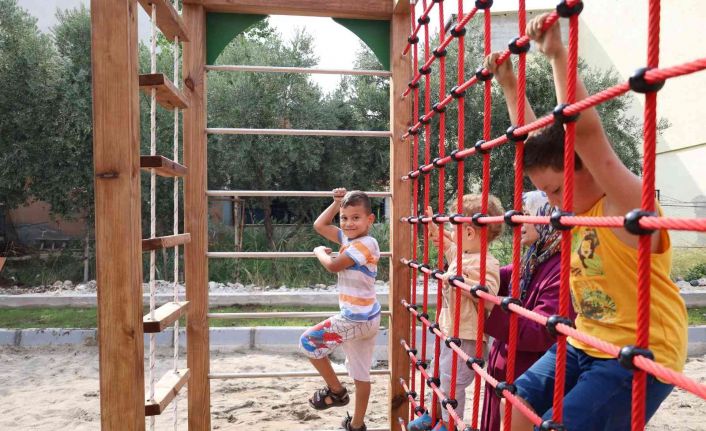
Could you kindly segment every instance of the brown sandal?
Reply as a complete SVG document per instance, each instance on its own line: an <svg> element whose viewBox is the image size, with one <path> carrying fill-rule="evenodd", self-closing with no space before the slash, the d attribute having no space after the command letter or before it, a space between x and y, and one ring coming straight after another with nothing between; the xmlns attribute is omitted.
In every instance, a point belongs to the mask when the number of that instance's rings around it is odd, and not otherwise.
<svg viewBox="0 0 706 431"><path fill-rule="evenodd" d="M350 400L348 393L344 386L342 393L334 393L327 385L315 392L313 396L309 399L309 403L315 410L325 410L334 407L346 406ZM327 397L331 400L330 404L326 402Z"/></svg>
<svg viewBox="0 0 706 431"><path fill-rule="evenodd" d="M347 414L343 421L341 425L344 430L349 431L367 431L367 428L365 424L358 428L354 428L351 424L352 420L352 418L348 412L347 413Z"/></svg>

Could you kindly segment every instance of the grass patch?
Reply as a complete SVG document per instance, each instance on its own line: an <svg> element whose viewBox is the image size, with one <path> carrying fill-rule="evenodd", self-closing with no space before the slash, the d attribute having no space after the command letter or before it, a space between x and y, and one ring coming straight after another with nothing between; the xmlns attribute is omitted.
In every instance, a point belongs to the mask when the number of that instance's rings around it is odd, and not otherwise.
<svg viewBox="0 0 706 431"><path fill-rule="evenodd" d="M698 266L706 264L706 254L703 249L673 249L672 267L672 271L671 275L674 280L678 277L682 277L690 281L691 275Z"/></svg>
<svg viewBox="0 0 706 431"><path fill-rule="evenodd" d="M688 309L688 322L689 326L706 325L706 307L696 308Z"/></svg>

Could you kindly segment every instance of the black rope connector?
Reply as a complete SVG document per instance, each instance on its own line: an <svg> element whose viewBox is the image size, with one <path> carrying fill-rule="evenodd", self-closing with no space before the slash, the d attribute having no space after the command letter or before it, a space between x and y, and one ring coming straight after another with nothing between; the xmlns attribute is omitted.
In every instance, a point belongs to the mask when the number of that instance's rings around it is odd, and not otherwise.
<svg viewBox="0 0 706 431"><path fill-rule="evenodd" d="M440 218L445 217L447 217L445 214L441 213L437 213L432 215L432 219L433 223L438 224L444 223L438 219Z"/></svg>
<svg viewBox="0 0 706 431"><path fill-rule="evenodd" d="M442 407L446 410L449 405L454 409L457 408L458 404L458 401L454 399L446 398L440 403L442 403Z"/></svg>
<svg viewBox="0 0 706 431"><path fill-rule="evenodd" d="M452 152L448 155L452 158L451 159L458 162L463 160L463 157L460 157L458 154L460 150L459 149L455 149L451 151Z"/></svg>
<svg viewBox="0 0 706 431"><path fill-rule="evenodd" d="M443 275L444 273L444 271L438 269L434 269L431 273L430 276L436 280L440 280L438 276Z"/></svg>
<svg viewBox="0 0 706 431"><path fill-rule="evenodd" d="M648 235L653 233L655 231L652 229L647 229L640 226L639 221L644 217L652 217L658 215L653 212L643 211L639 209L636 209L631 211L625 215L623 223L626 230L631 233L635 235Z"/></svg>
<svg viewBox="0 0 706 431"><path fill-rule="evenodd" d="M501 399L505 398L503 392L505 390L506 390L512 394L516 394L517 389L515 385L504 381L500 382L498 382L495 388L495 394Z"/></svg>
<svg viewBox="0 0 706 431"><path fill-rule="evenodd" d="M528 134L526 133L522 135L516 135L514 134L515 130L519 127L513 125L508 128L506 132L506 136L509 141L516 142L521 142L526 140L528 136Z"/></svg>
<svg viewBox="0 0 706 431"><path fill-rule="evenodd" d="M418 360L417 360L415 364L418 369L421 368L426 370L428 366L428 365L427 361L424 361L420 359Z"/></svg>
<svg viewBox="0 0 706 431"><path fill-rule="evenodd" d="M440 50L437 48L432 51L434 57L437 58L445 57L447 55L447 51L446 49Z"/></svg>
<svg viewBox="0 0 706 431"><path fill-rule="evenodd" d="M493 74L489 72L483 67L481 66L476 70L475 75L476 79L479 81L484 82L492 79L493 78ZM482 73L485 71L487 73Z"/></svg>
<svg viewBox="0 0 706 431"><path fill-rule="evenodd" d="M645 76L646 72L654 68L650 67L644 67L636 70L633 74L629 79L629 86L632 91L640 93L647 93L659 91L665 84L664 80L651 83L647 83Z"/></svg>
<svg viewBox="0 0 706 431"><path fill-rule="evenodd" d="M413 310L416 311L418 310L418 306L415 304L409 304L407 307L408 310L411 311Z"/></svg>
<svg viewBox="0 0 706 431"><path fill-rule="evenodd" d="M479 154L487 154L489 151L489 149L485 149L481 146L487 142L484 140L478 140L474 145L475 152Z"/></svg>
<svg viewBox="0 0 706 431"><path fill-rule="evenodd" d="M441 157L437 157L432 160L433 167L434 165L436 168L440 168L444 166L441 162L442 158Z"/></svg>
<svg viewBox="0 0 706 431"><path fill-rule="evenodd" d="M419 223L418 222L418 217L416 216L412 216L407 219L408 223L413 224ZM413 174L416 176L419 174L415 171L412 171L411 174ZM418 263L413 261L410 263L416 263L414 264ZM410 264L409 266L411 267L412 265Z"/></svg>
<svg viewBox="0 0 706 431"><path fill-rule="evenodd" d="M539 428L542 431L566 431L566 427L562 424L549 420L544 420L541 424Z"/></svg>
<svg viewBox="0 0 706 431"><path fill-rule="evenodd" d="M408 40L408 43L413 45L418 43L420 39L419 38L416 34L415 36L409 36L407 40Z"/></svg>
<svg viewBox="0 0 706 431"><path fill-rule="evenodd" d="M519 299L509 296L505 297L502 298L500 305L501 309L506 312L510 312L509 307L510 304L514 304L518 306L522 305Z"/></svg>
<svg viewBox="0 0 706 431"><path fill-rule="evenodd" d="M407 397L411 397L412 399L416 399L417 395L417 393L415 391L411 390L405 393Z"/></svg>
<svg viewBox="0 0 706 431"><path fill-rule="evenodd" d="M574 322L570 319L564 316L558 315L552 315L547 318L546 327L547 331L555 338L561 334L556 330L556 325L561 323L562 324L575 328Z"/></svg>
<svg viewBox="0 0 706 431"><path fill-rule="evenodd" d="M558 231L562 231L571 230L572 226L561 223L561 217L567 216L570 217L576 215L571 212L566 212L559 210L554 210L550 216L550 223L554 230Z"/></svg>
<svg viewBox="0 0 706 431"><path fill-rule="evenodd" d="M530 43L528 42L523 45L518 45L517 42L519 41L520 37L514 37L508 44L508 50L513 54L519 55L520 54L528 52L530 48Z"/></svg>
<svg viewBox="0 0 706 431"><path fill-rule="evenodd" d="M482 358L478 358L471 356L465 361L465 362L468 368L472 369L473 365L476 364L480 367L484 369L485 363L485 362Z"/></svg>
<svg viewBox="0 0 706 431"><path fill-rule="evenodd" d="M475 3L475 7L480 10L488 9L492 7L493 3L493 0L476 0Z"/></svg>
<svg viewBox="0 0 706 431"><path fill-rule="evenodd" d="M436 335L434 331L436 328L436 330L440 330L440 325L439 327L438 323L432 323L428 328L430 333Z"/></svg>
<svg viewBox="0 0 706 431"><path fill-rule="evenodd" d="M431 272L431 267L427 264L421 264L418 269L423 272L425 272L424 270Z"/></svg>
<svg viewBox="0 0 706 431"><path fill-rule="evenodd" d="M421 322L422 322L422 319L426 319L428 322L429 316L426 312L422 312L417 314L417 320Z"/></svg>
<svg viewBox="0 0 706 431"><path fill-rule="evenodd" d="M556 121L562 124L573 122L577 121L577 120L580 115L580 112L572 115L567 115L564 110L570 105L563 103L556 106L553 111L553 116Z"/></svg>
<svg viewBox="0 0 706 431"><path fill-rule="evenodd" d="M450 91L451 96L456 99L461 98L465 96L465 90L463 91L458 91L459 86L457 85L453 87L452 87Z"/></svg>
<svg viewBox="0 0 706 431"><path fill-rule="evenodd" d="M420 124L425 125L430 123L431 119L432 118L426 118L426 116L425 115L421 115L418 120Z"/></svg>
<svg viewBox="0 0 706 431"><path fill-rule="evenodd" d="M516 210L510 210L504 213L504 221L508 226L513 227L517 227L521 225L523 223L519 223L512 220L513 215L514 216L520 216L523 214L522 213Z"/></svg>
<svg viewBox="0 0 706 431"><path fill-rule="evenodd" d="M418 134L420 130L413 127L409 127L411 128L408 128L408 133L413 136Z"/></svg>
<svg viewBox="0 0 706 431"><path fill-rule="evenodd" d="M431 388L432 386L432 384L439 388L440 384L440 379L437 377L430 377L426 379L426 382L427 386Z"/></svg>
<svg viewBox="0 0 706 431"><path fill-rule="evenodd" d="M461 339L457 337L447 337L444 341L445 345L449 348L451 348L450 343L452 343L453 342L456 346L460 348L461 346Z"/></svg>
<svg viewBox="0 0 706 431"><path fill-rule="evenodd" d="M440 102L433 103L432 110L438 113L443 113L447 110L446 106L439 106L441 105Z"/></svg>
<svg viewBox="0 0 706 431"><path fill-rule="evenodd" d="M410 353L414 355L418 354L417 353L417 350L414 348L410 348L406 349L406 351L409 355Z"/></svg>
<svg viewBox="0 0 706 431"><path fill-rule="evenodd" d="M488 293L489 293L489 288L483 285L478 284L473 286L472 286L470 290L471 295L475 298L480 298L480 295L478 295L478 292L481 291Z"/></svg>
<svg viewBox="0 0 706 431"><path fill-rule="evenodd" d="M429 16L427 15L423 15L418 18L417 21L420 25L425 25L429 23L430 23L431 20Z"/></svg>
<svg viewBox="0 0 706 431"><path fill-rule="evenodd" d="M415 414L423 414L427 413L427 411L424 407L420 406L416 406L414 412L415 410Z"/></svg>
<svg viewBox="0 0 706 431"><path fill-rule="evenodd" d="M639 348L633 345L629 345L622 347L617 358L620 365L629 370L635 370L634 359L635 356L642 356L652 360L656 359L655 358L653 352L648 349Z"/></svg>
<svg viewBox="0 0 706 431"><path fill-rule="evenodd" d="M445 0L432 0L433 3L441 3Z"/></svg>
<svg viewBox="0 0 706 431"><path fill-rule="evenodd" d="M423 66L419 68L419 73L422 75L427 75L431 74L431 69L432 68Z"/></svg>
<svg viewBox="0 0 706 431"><path fill-rule="evenodd" d="M457 219L465 216L462 214L458 214L458 213L449 216L449 221L450 223L455 225L462 224L462 222Z"/></svg>
<svg viewBox="0 0 706 431"><path fill-rule="evenodd" d="M461 431L480 431L480 429L476 428L472 428L471 426L467 426Z"/></svg>
<svg viewBox="0 0 706 431"><path fill-rule="evenodd" d="M420 84L419 85L419 81L415 82L410 82L409 81L408 86L410 89L414 89L419 88Z"/></svg>
<svg viewBox="0 0 706 431"><path fill-rule="evenodd" d="M461 27L459 30L457 27L458 26L453 26L450 30L450 34L454 37L456 38L464 36L466 33L466 29L465 27Z"/></svg>
<svg viewBox="0 0 706 431"><path fill-rule="evenodd" d="M456 281L460 282L465 284L465 280L463 276L459 275L454 275L448 279L448 281L450 285L454 285L453 282Z"/></svg>
<svg viewBox="0 0 706 431"><path fill-rule="evenodd" d="M568 5L567 0L562 0L556 5L556 10L558 15L563 18L568 18L575 15L580 14L584 6L582 0L571 6Z"/></svg>
<svg viewBox="0 0 706 431"><path fill-rule="evenodd" d="M474 213L472 216L472 222L475 226L480 227L485 227L485 224L481 223L479 219L483 217L487 217L489 215L482 213Z"/></svg>
<svg viewBox="0 0 706 431"><path fill-rule="evenodd" d="M426 166L424 164L420 164L416 171L417 172L418 172L420 176L422 175L429 174L429 171L425 171L423 168ZM421 222L421 217L418 218L420 219L419 221Z"/></svg>

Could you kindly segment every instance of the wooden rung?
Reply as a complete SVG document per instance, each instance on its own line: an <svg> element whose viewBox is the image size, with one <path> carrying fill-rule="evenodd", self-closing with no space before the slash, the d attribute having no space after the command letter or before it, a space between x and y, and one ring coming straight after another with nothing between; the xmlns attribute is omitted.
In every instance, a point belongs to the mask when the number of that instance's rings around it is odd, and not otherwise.
<svg viewBox="0 0 706 431"><path fill-rule="evenodd" d="M0 257L0 272L1 272L4 266L6 259L5 257Z"/></svg>
<svg viewBox="0 0 706 431"><path fill-rule="evenodd" d="M143 323L144 333L156 333L161 332L170 326L186 313L188 306L188 301L182 302L169 302L156 309L154 318L150 317L150 313L143 317Z"/></svg>
<svg viewBox="0 0 706 431"><path fill-rule="evenodd" d="M184 109L188 107L188 101L182 92L162 73L157 73L153 74L143 74L139 75L139 88L149 95L152 88L156 88L156 99L159 104L166 109L172 110L176 108Z"/></svg>
<svg viewBox="0 0 706 431"><path fill-rule="evenodd" d="M176 371L170 369L155 385L154 400L147 399L145 405L145 416L152 416L161 414L169 404L176 396L189 379L190 369L180 369Z"/></svg>
<svg viewBox="0 0 706 431"><path fill-rule="evenodd" d="M174 40L174 36L178 36L180 41L187 42L189 41L185 24L170 0L138 0L143 9L146 11L147 15L151 17L152 11L152 4L156 5L156 16L157 26L162 33L170 40Z"/></svg>
<svg viewBox="0 0 706 431"><path fill-rule="evenodd" d="M187 173L187 169L186 167L163 156L159 155L142 155L140 158L140 167L147 170L151 169L155 169L156 174L165 177L184 177Z"/></svg>
<svg viewBox="0 0 706 431"><path fill-rule="evenodd" d="M142 252L156 250L166 248L170 248L179 245L183 245L189 243L191 238L189 233L184 233L186 234L181 234L166 236L144 239L142 241Z"/></svg>

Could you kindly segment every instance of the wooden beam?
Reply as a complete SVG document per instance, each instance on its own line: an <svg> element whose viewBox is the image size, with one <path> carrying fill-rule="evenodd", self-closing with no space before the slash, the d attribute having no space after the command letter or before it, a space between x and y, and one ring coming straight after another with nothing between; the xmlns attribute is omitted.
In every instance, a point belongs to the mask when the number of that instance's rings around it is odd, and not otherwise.
<svg viewBox="0 0 706 431"><path fill-rule="evenodd" d="M142 240L142 251L145 252L154 250L163 249L174 247L180 245L188 244L192 238L188 232L183 234L179 234L145 239Z"/></svg>
<svg viewBox="0 0 706 431"><path fill-rule="evenodd" d="M409 382L410 368L408 356L399 343L402 338L408 339L410 334L410 320L408 312L401 304L401 299L410 300L409 269L399 261L402 257L411 256L411 230L409 225L398 222L399 218L410 213L412 208L410 183L401 181L401 177L411 170L411 146L409 142L401 141L401 137L410 125L411 114L411 97L404 99L400 96L413 76L409 56L403 57L402 52L406 44L410 26L410 16L407 11L393 14L391 25L391 67L392 77L390 83L391 126L392 136L390 147L390 180L392 195L391 231L390 290L389 307L391 311L389 345L388 344L390 376L389 397L389 429L399 429L398 418L409 419L409 404L398 379L403 378Z"/></svg>
<svg viewBox="0 0 706 431"><path fill-rule="evenodd" d="M410 13L410 1L408 0L392 0L394 1L393 10L393 14L406 14Z"/></svg>
<svg viewBox="0 0 706 431"><path fill-rule="evenodd" d="M156 99L159 104L166 109L172 110L176 108L185 109L189 106L188 100L180 90L162 73L144 74L139 75L139 79L140 89L150 96L152 87L156 89Z"/></svg>
<svg viewBox="0 0 706 431"><path fill-rule="evenodd" d="M192 375L189 383L188 398L188 429L192 431L211 431L210 396L210 381L208 377L210 368L208 302L208 261L207 257L208 239L207 231L208 221L206 169L207 164L206 105L206 74L205 70L206 58L206 14L203 6L184 4L182 13L191 37L190 42L183 44L183 76L186 84L184 90L191 103L191 109L184 111L183 130L184 162L189 168L189 175L184 178L184 222L185 230L191 233L191 242L184 248L185 274L187 289L186 300L190 302L187 319L187 363Z"/></svg>
<svg viewBox="0 0 706 431"><path fill-rule="evenodd" d="M140 167L145 170L155 169L155 173L160 176L167 177L184 177L187 173L187 169L186 167L163 156L159 155L152 156L150 155L140 155Z"/></svg>
<svg viewBox="0 0 706 431"><path fill-rule="evenodd" d="M188 301L182 302L169 302L156 309L154 319L148 314L143 317L143 327L145 333L158 333L163 331L179 319L187 312L188 306Z"/></svg>
<svg viewBox="0 0 706 431"><path fill-rule="evenodd" d="M140 4L150 18L151 16L153 3L156 7L156 23L158 28L166 38L173 41L176 35L180 41L185 42L189 40L187 30L185 24L170 0L138 0Z"/></svg>
<svg viewBox="0 0 706 431"><path fill-rule="evenodd" d="M135 0L91 0L91 31L93 111L93 154L95 178L95 220L96 264L98 291L98 328L101 422L102 431L144 431L144 345L142 319L141 191L140 182L140 116L138 78L138 60L137 5Z"/></svg>
<svg viewBox="0 0 706 431"><path fill-rule="evenodd" d="M324 17L381 20L389 20L392 14L393 4L391 0L261 0L184 0L184 4L194 4L203 5L208 12L222 12L252 14L279 15L320 16Z"/></svg>
<svg viewBox="0 0 706 431"><path fill-rule="evenodd" d="M4 257L0 257L0 272L1 272L3 268L6 261L6 258Z"/></svg>
<svg viewBox="0 0 706 431"><path fill-rule="evenodd" d="M190 373L188 367L187 369L171 370L166 373L155 385L155 394L153 400L146 400L144 407L144 412L145 416L149 416L160 415L174 398L177 396L180 390L188 382Z"/></svg>

